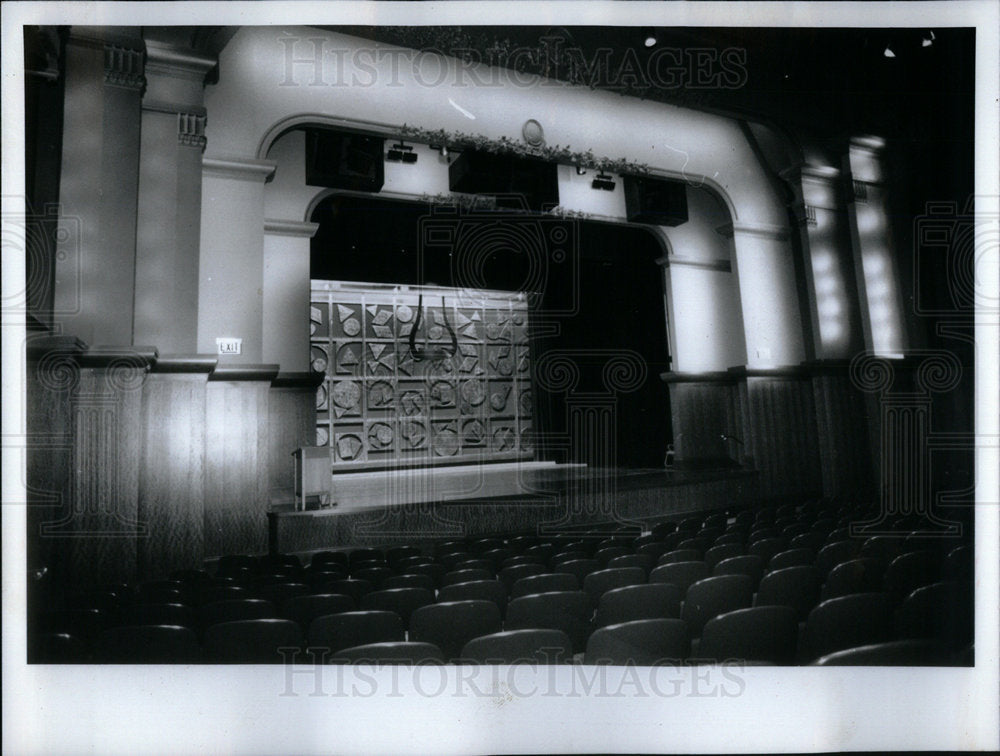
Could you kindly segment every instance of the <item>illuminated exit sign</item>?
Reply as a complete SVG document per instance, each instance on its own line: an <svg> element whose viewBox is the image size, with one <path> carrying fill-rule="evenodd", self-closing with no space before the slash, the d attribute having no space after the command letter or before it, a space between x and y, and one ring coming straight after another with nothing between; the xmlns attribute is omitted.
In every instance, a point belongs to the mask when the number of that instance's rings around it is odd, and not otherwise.
<svg viewBox="0 0 1000 756"><path fill-rule="evenodd" d="M242 352L242 338L216 338L217 352L220 355L240 355Z"/></svg>

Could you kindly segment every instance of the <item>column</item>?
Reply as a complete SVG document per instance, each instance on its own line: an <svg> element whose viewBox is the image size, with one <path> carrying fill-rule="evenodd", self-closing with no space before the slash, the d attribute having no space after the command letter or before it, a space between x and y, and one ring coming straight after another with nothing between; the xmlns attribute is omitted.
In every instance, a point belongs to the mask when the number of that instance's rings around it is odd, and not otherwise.
<svg viewBox="0 0 1000 756"><path fill-rule="evenodd" d="M738 222L719 228L720 232L732 233L735 249L735 267L742 310L747 359L747 367L768 369L778 366L796 365L806 358L795 273L795 266L787 228L763 224Z"/></svg>
<svg viewBox="0 0 1000 756"><path fill-rule="evenodd" d="M310 240L318 229L318 224L286 220L266 219L264 223L263 282L263 358L265 362L280 364L282 372L309 372L310 254Z"/></svg>
<svg viewBox="0 0 1000 756"><path fill-rule="evenodd" d="M142 39L129 36L110 36L95 29L74 27L67 42L65 62L65 99L60 199L61 203L60 226L71 236L76 235L78 243L64 247L56 261L54 319L64 330L90 344L132 344L136 221L140 124L140 97L144 84Z"/></svg>
<svg viewBox="0 0 1000 756"><path fill-rule="evenodd" d="M172 354L191 354L197 351L198 298L202 168L202 155L206 142L205 133L206 115L203 103L204 76L215 66L215 59L147 40L146 76L148 84L142 104L142 130L139 183L134 336L136 343L155 344L161 352Z"/></svg>
<svg viewBox="0 0 1000 756"><path fill-rule="evenodd" d="M275 163L271 161L204 157L201 214L201 252L199 262L197 348L199 353L216 354L216 338L242 338L242 354L220 356L220 364L258 364L263 360L263 269L264 223L263 206L264 184L274 173Z"/></svg>
<svg viewBox="0 0 1000 756"><path fill-rule="evenodd" d="M858 137L851 140L845 162L845 177L852 189L848 206L854 264L858 272L857 281L865 346L877 355L902 357L908 345L895 251L890 232L886 205L881 154L885 142L875 137Z"/></svg>

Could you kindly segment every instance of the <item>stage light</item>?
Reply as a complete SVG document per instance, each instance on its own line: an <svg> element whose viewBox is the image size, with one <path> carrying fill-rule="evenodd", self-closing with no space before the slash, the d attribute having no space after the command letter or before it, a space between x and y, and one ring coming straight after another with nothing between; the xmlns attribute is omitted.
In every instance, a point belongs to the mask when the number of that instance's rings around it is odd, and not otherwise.
<svg viewBox="0 0 1000 756"><path fill-rule="evenodd" d="M576 173L578 176L582 176L587 174L587 170L581 166L576 166Z"/></svg>
<svg viewBox="0 0 1000 756"><path fill-rule="evenodd" d="M413 147L401 142L391 146L387 153L386 158L388 161L412 164L417 162L418 155L413 152Z"/></svg>
<svg viewBox="0 0 1000 756"><path fill-rule="evenodd" d="M884 57L889 58L895 58L896 56L895 54L889 46L886 46L885 50L884 51Z"/></svg>
<svg viewBox="0 0 1000 756"><path fill-rule="evenodd" d="M656 45L658 40L657 39L655 32L652 28L648 28L644 30L644 45L646 48L650 48Z"/></svg>
<svg viewBox="0 0 1000 756"><path fill-rule="evenodd" d="M611 176L599 172L598 176L593 179L592 184L592 189L599 189L609 191L613 191L616 185Z"/></svg>
<svg viewBox="0 0 1000 756"><path fill-rule="evenodd" d="M922 47L929 47L934 43L935 37L933 31L929 31L922 39L921 44Z"/></svg>

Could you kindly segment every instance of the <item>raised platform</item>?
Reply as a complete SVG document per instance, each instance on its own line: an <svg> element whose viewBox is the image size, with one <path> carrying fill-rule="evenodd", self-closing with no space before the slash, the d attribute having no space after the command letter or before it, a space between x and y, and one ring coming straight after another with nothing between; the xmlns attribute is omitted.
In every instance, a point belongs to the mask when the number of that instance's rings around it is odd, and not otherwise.
<svg viewBox="0 0 1000 756"><path fill-rule="evenodd" d="M410 502L401 497L402 487L413 484L388 473L381 481L369 473L363 484L367 500L307 511L275 511L268 514L271 551L305 554L318 550L509 533L570 534L585 529L589 532L611 532L622 524L649 524L680 515L753 502L759 498L758 473L752 469L726 468L693 471L604 469L546 463L513 463L501 466L471 466L449 483L450 499L416 496ZM345 482L344 491L358 492ZM510 491L511 480L518 489Z"/></svg>

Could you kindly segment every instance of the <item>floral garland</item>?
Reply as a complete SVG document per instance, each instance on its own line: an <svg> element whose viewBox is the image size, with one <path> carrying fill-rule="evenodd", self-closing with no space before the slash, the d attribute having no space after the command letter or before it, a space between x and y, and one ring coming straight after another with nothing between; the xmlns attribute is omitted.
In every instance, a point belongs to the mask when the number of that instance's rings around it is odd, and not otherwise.
<svg viewBox="0 0 1000 756"><path fill-rule="evenodd" d="M482 135L462 132L447 132L443 129L431 130L403 124L401 131L402 136L413 140L457 150L470 149L500 154L509 154L521 157L533 157L556 163L567 164L620 175L644 175L649 173L650 169L648 165L630 161L624 158L614 159L596 157L591 149L584 152L573 151L569 146L547 146L532 147L505 136L495 140Z"/></svg>
<svg viewBox="0 0 1000 756"><path fill-rule="evenodd" d="M475 195L458 193L448 194L439 193L432 195L424 193L418 199L421 203L438 206L453 207L466 211L490 211L501 210L495 197L487 195ZM596 217L590 213L561 206L556 206L547 211L547 214L566 219L588 220ZM506 212L511 212L511 208L501 208Z"/></svg>

